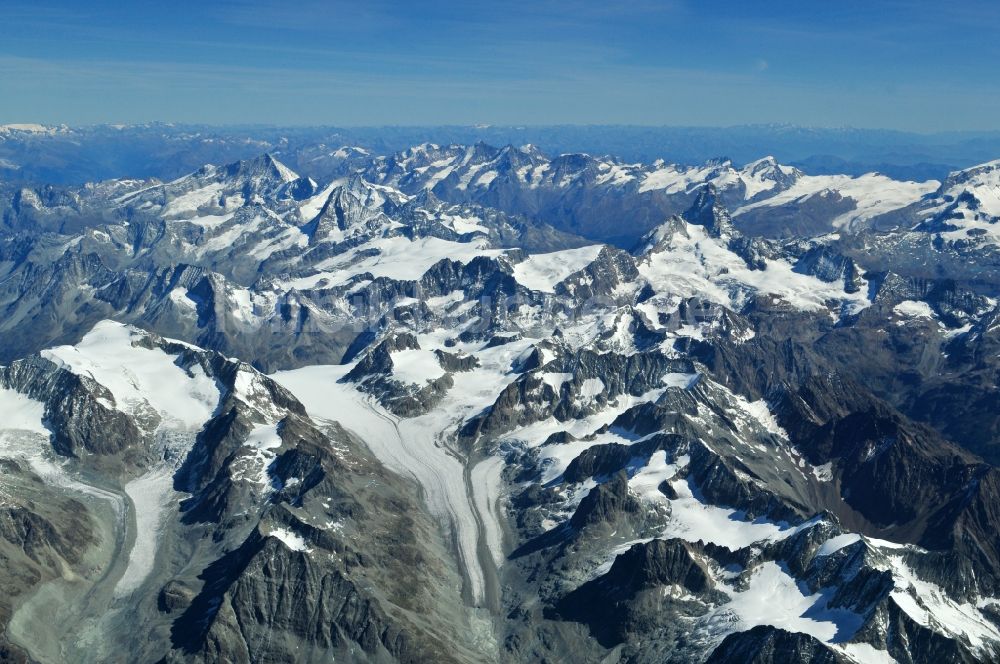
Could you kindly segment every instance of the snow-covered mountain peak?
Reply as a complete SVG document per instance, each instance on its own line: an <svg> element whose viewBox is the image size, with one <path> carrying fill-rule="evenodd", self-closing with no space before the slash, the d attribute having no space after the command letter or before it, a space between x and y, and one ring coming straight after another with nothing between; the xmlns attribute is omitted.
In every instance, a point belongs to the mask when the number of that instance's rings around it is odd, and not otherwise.
<svg viewBox="0 0 1000 664"><path fill-rule="evenodd" d="M61 346L42 351L40 356L76 374L90 378L110 391L113 396L113 407L141 420L149 419L151 410L157 420L186 429L196 429L211 417L219 402L220 392L216 384L197 363L185 368L177 357L177 348L188 345L177 342L167 342L157 336L134 327L108 320L100 322L75 345Z"/></svg>
<svg viewBox="0 0 1000 664"><path fill-rule="evenodd" d="M947 191L960 184L969 186L994 185L1000 184L1000 159L979 164L975 166L950 173L942 185L942 190Z"/></svg>
<svg viewBox="0 0 1000 664"><path fill-rule="evenodd" d="M311 219L303 219L309 222L303 229L310 237L313 244L323 238L339 241L349 229L384 225L388 223L386 212L395 209L399 200L406 197L401 194L396 195L387 188L372 185L359 176L353 176L346 182L333 185L315 198L320 201L325 195L325 200L319 209ZM308 201L301 207L303 211L316 209L314 203Z"/></svg>
<svg viewBox="0 0 1000 664"><path fill-rule="evenodd" d="M300 176L275 158L271 153L266 153L251 159L238 161L225 166L224 170L227 176L235 179L257 183L268 181L273 182L288 183L298 180Z"/></svg>
<svg viewBox="0 0 1000 664"><path fill-rule="evenodd" d="M923 220L916 226L917 230L940 233L946 241L971 242L977 244L988 243L993 244L1000 243L1000 231L995 227L1000 218L1000 159L951 173L932 196L928 196L919 212Z"/></svg>
<svg viewBox="0 0 1000 664"><path fill-rule="evenodd" d="M65 125L46 125L34 123L9 123L0 125L0 137L13 136L33 136L54 135L58 133L67 133L70 129Z"/></svg>
<svg viewBox="0 0 1000 664"><path fill-rule="evenodd" d="M972 168L951 173L942 185L939 195L948 202L965 197L968 209L985 217L996 219L1000 217L1000 160L995 160Z"/></svg>
<svg viewBox="0 0 1000 664"><path fill-rule="evenodd" d="M547 159L545 153L535 144L528 143L518 147L518 150L522 153L530 157L541 160Z"/></svg>
<svg viewBox="0 0 1000 664"><path fill-rule="evenodd" d="M727 239L733 236L734 230L730 213L719 197L719 193L715 186L709 183L700 187L696 198L693 204L683 215L688 222L703 226L711 236Z"/></svg>
<svg viewBox="0 0 1000 664"><path fill-rule="evenodd" d="M290 208L316 194L317 185L312 179L300 177L268 153L255 158L235 162L219 167L208 165L190 174L164 184L157 184L117 198L119 204L128 209L156 214L164 219L179 220L222 215L231 212L248 203L262 202L277 208Z"/></svg>
<svg viewBox="0 0 1000 664"><path fill-rule="evenodd" d="M687 235L687 224L681 216L675 214L656 226L645 234L634 247L632 252L635 256L640 257L663 250L677 233Z"/></svg>
<svg viewBox="0 0 1000 664"><path fill-rule="evenodd" d="M828 311L836 320L845 314L854 315L872 304L857 285L859 277L852 262L843 267L844 259L838 256L811 258L807 251L802 257L786 251L775 243L743 236L730 225L728 215L713 198L711 187L707 185L699 196L700 202L682 216L671 217L648 234L635 250L639 274L652 296L649 300L662 308L693 296L740 312L753 298L778 300L786 307L803 311Z"/></svg>
<svg viewBox="0 0 1000 664"><path fill-rule="evenodd" d="M740 170L740 178L743 182L745 189L744 199L749 200L765 192L781 191L788 188L805 174L793 167L782 165L772 156L768 156L747 164Z"/></svg>

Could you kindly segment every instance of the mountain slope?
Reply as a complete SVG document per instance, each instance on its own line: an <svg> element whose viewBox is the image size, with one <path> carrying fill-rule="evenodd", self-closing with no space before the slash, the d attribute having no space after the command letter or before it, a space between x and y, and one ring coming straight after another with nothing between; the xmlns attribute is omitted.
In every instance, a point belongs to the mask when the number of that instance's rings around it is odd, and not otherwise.
<svg viewBox="0 0 1000 664"><path fill-rule="evenodd" d="M258 656L325 661L331 653L359 649L372 658L474 660L472 645L453 629L465 619L455 586L440 582L455 575L410 485L382 469L342 428L313 424L294 397L246 364L107 321L74 346L59 347L3 369L3 407L17 409L22 420L4 424L5 485L35 484L34 500L8 508L25 523L46 523L30 540L5 529L4 546L21 546L24 558L5 558L6 573L23 599L9 618L10 649L44 660L103 661L125 643L144 659L193 660L241 659L251 649ZM291 590L329 612L322 629L312 612L289 610L287 599ZM56 636L70 625L77 625L84 637L72 644ZM55 610L49 639L39 639L39 619ZM270 576L280 568L289 574L261 586L262 569ZM381 540L383 549L364 543L371 537ZM365 589L377 577L378 596ZM419 562L424 572L414 574L412 564Z"/></svg>

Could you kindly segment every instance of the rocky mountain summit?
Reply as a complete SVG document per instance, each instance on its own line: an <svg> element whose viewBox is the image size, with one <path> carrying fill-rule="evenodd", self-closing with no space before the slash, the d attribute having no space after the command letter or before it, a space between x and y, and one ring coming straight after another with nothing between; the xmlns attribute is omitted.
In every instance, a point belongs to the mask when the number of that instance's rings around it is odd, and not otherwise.
<svg viewBox="0 0 1000 664"><path fill-rule="evenodd" d="M992 238L995 162L953 174L943 182L903 183L881 175L811 175L767 157L739 167L726 159L695 165L626 163L618 158L480 145L420 145L391 155L350 147L317 151L327 179L300 176L273 154L201 168L171 181L124 179L81 186L21 185L4 189L0 243L0 554L7 591L0 603L3 659L28 662L191 661L524 662L988 662L1000 660L1000 494L996 342L1000 281Z"/></svg>

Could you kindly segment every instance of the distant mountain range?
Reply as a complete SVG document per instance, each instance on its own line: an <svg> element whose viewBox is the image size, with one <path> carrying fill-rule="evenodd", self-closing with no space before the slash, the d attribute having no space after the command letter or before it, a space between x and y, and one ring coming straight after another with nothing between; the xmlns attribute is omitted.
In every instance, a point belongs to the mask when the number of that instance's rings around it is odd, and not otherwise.
<svg viewBox="0 0 1000 664"><path fill-rule="evenodd" d="M222 127L155 123L140 125L105 125L78 127L19 124L0 125L0 173L4 178L61 184L73 184L128 176L172 179L208 163L226 163L270 151L302 174L316 178L310 159L326 146L356 145L386 155L420 143L518 145L535 144L548 154L584 152L595 155L614 155L627 161L653 162L657 159L691 165L725 157L741 166L767 153L812 175L841 174L859 175L874 171L902 180L943 179L949 172L994 159L1000 152L1000 132L957 132L922 134L883 130L807 128L788 125L754 125L720 128L688 127L582 126L526 127L482 126L339 128L331 127Z"/></svg>

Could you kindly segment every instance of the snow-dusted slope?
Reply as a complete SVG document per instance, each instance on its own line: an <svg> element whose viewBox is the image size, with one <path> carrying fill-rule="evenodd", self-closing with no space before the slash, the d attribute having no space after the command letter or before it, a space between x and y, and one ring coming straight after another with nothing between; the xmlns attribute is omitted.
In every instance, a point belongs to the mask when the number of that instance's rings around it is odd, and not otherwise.
<svg viewBox="0 0 1000 664"><path fill-rule="evenodd" d="M554 292L555 286L569 276L585 267L594 261L602 249L602 245L593 245L580 248L542 254L534 254L515 265L514 270L515 279L527 288L542 292Z"/></svg>
<svg viewBox="0 0 1000 664"><path fill-rule="evenodd" d="M863 175L808 175L769 156L738 166L725 158L692 165L658 160L650 164L626 163L613 157L582 154L545 155L533 146L495 148L482 144L468 146L424 144L390 157L375 159L364 172L369 180L392 186L410 194L430 190L445 200L482 202L503 207L507 212L534 214L559 228L573 229L594 240L610 240L627 247L620 235L629 231L617 224L622 221L637 227L633 241L665 216L685 210L700 187L711 183L732 208L738 221L756 233L770 236L805 235L833 229L865 229L876 219L905 211L937 188L939 182L901 182L875 172ZM786 216L782 224L761 222L760 216Z"/></svg>
<svg viewBox="0 0 1000 664"><path fill-rule="evenodd" d="M41 352L43 357L73 372L93 379L110 391L114 398L113 406L127 413L145 416L144 410L151 409L164 420L163 426L174 426L186 429L197 429L211 417L220 400L220 392L215 382L198 365L186 371L176 364L176 358L157 348L140 345L147 333L110 320L98 324L76 345L59 347Z"/></svg>
<svg viewBox="0 0 1000 664"><path fill-rule="evenodd" d="M850 293L846 291L843 282L829 282L799 271L785 256L766 259L757 269L749 267L744 257L738 255L721 240L710 236L705 227L676 218L653 233L656 245L638 258L639 271L643 279L657 292L670 299L697 297L739 310L751 295L771 296L803 311L840 310L856 313L870 305L867 294L861 290Z"/></svg>
<svg viewBox="0 0 1000 664"><path fill-rule="evenodd" d="M216 218L254 201L268 199L277 203L290 203L307 198L316 192L316 183L301 177L269 154L256 158L222 166L207 165L195 172L164 184L159 184L119 197L117 203L142 212L154 212L167 219Z"/></svg>
<svg viewBox="0 0 1000 664"><path fill-rule="evenodd" d="M860 176L834 175L816 176L800 175L789 188L736 208L733 213L736 218L751 211L763 208L775 208L792 203L802 204L814 198L834 195L846 199L853 204L851 209L831 219L830 226L835 229L863 226L869 220L917 203L926 195L936 190L939 185L938 181L916 182L899 182L876 172Z"/></svg>
<svg viewBox="0 0 1000 664"><path fill-rule="evenodd" d="M1000 159L968 169L951 173L934 195L928 199L920 212L920 229L940 232L949 240L985 238L996 243L1000 237L997 224L1000 219Z"/></svg>

